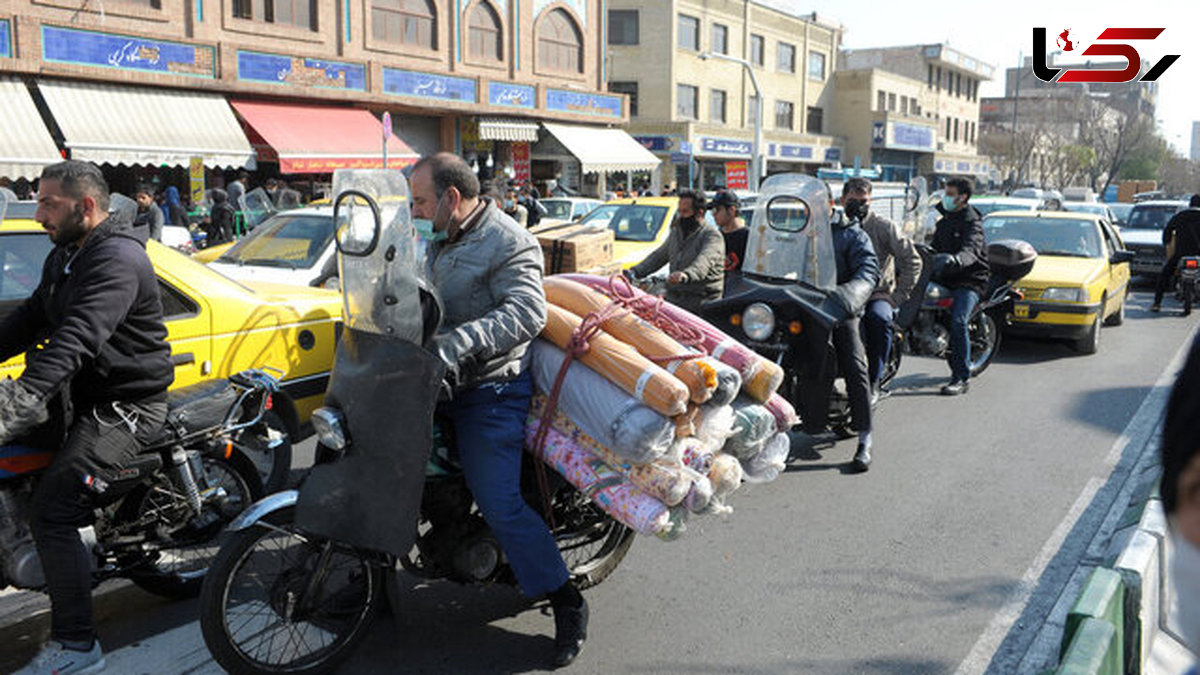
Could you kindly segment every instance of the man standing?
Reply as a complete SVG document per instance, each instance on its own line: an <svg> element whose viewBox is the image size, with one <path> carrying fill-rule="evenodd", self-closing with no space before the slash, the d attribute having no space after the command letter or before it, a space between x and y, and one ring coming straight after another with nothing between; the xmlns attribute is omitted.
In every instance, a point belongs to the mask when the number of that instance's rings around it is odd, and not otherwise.
<svg viewBox="0 0 1200 675"><path fill-rule="evenodd" d="M529 229L529 213L526 207L521 204L518 198L516 187L508 187L503 197L503 211L517 223L521 228Z"/></svg>
<svg viewBox="0 0 1200 675"><path fill-rule="evenodd" d="M1194 194L1190 200L1188 208L1174 215L1164 229L1162 239L1165 247L1174 239L1174 248L1173 253L1164 265L1158 277L1153 304L1150 309L1155 312L1160 311L1163 297L1166 291L1172 287L1177 267L1181 258L1191 256L1200 256L1200 194Z"/></svg>
<svg viewBox="0 0 1200 675"><path fill-rule="evenodd" d="M972 184L967 178L952 178L947 181L942 202L935 207L943 215L936 224L932 247L937 254L933 271L934 279L952 291L950 338L950 364L952 375L950 382L941 389L943 395L961 395L969 391L970 357L969 320L986 289L989 275L985 239L980 213L968 204L972 191Z"/></svg>
<svg viewBox="0 0 1200 675"><path fill-rule="evenodd" d="M740 272L745 254L749 231L744 220L740 215L740 203L736 194L727 189L716 194L710 204L713 214L713 218L723 237L725 250L725 270L727 282L730 274Z"/></svg>
<svg viewBox="0 0 1200 675"><path fill-rule="evenodd" d="M236 175L236 179L226 186L226 192L230 203L236 211L241 208L241 199L246 193L249 180L249 174L244 170L239 170Z"/></svg>
<svg viewBox="0 0 1200 675"><path fill-rule="evenodd" d="M71 160L46 167L41 175L36 216L56 246L46 258L40 283L33 295L0 323L0 361L25 351L26 367L19 379L0 381L0 445L22 437L49 419L51 426L36 431L51 444L55 455L34 489L30 519L51 603L51 640L19 675L63 675L99 672L105 664L92 624L92 553L83 545L78 529L91 523L96 486L115 473L161 430L166 414L166 392L174 377L155 270L129 224L108 216L109 189L97 166Z"/></svg>
<svg viewBox="0 0 1200 675"><path fill-rule="evenodd" d="M723 293L725 256L724 239L715 226L703 223L702 219L705 206L703 196L691 190L682 190L678 198L678 210L666 242L638 264L626 271L627 275L640 278L649 275L669 263L670 273L667 280L666 300L688 311L696 312L704 302L720 299Z"/></svg>
<svg viewBox="0 0 1200 675"><path fill-rule="evenodd" d="M478 179L462 159L450 153L440 153L417 162L411 176L414 216L432 221L436 238L429 246L428 273L444 303L444 322L433 344L445 364L455 397L440 410L453 422L466 481L484 517L503 549L526 596L548 595L555 615L554 663L561 667L574 661L586 638L589 608L574 584L545 521L521 498L520 481L525 426L533 391L525 350L546 324L546 302L542 285L542 251L536 239L499 209L493 200L481 197Z"/></svg>
<svg viewBox="0 0 1200 675"><path fill-rule="evenodd" d="M872 402L881 397L880 382L887 363L894 335L893 319L895 312L909 297L921 272L922 261L912 241L906 237L898 225L870 211L872 185L867 179L855 177L848 180L843 187L843 207L848 218L859 222L871 241L879 266L879 281L867 304L863 321L868 368L868 376L872 389Z"/></svg>
<svg viewBox="0 0 1200 675"><path fill-rule="evenodd" d="M137 214L133 223L133 227L141 235L145 235L142 240L151 239L161 242L165 218L162 210L155 201L153 189L147 185L141 185L134 196L137 203Z"/></svg>

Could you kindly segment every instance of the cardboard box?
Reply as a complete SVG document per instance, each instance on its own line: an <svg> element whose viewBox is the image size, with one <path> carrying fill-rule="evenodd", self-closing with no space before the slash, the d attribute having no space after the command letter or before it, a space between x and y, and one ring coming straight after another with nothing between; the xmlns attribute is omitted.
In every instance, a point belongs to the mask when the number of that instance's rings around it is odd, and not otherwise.
<svg viewBox="0 0 1200 675"><path fill-rule="evenodd" d="M610 277L621 272L623 265L619 262L612 262L584 270L583 273L602 277Z"/></svg>
<svg viewBox="0 0 1200 675"><path fill-rule="evenodd" d="M544 254L544 269L546 274L578 272L612 263L615 236L611 229L606 228L579 226L572 226L537 235Z"/></svg>

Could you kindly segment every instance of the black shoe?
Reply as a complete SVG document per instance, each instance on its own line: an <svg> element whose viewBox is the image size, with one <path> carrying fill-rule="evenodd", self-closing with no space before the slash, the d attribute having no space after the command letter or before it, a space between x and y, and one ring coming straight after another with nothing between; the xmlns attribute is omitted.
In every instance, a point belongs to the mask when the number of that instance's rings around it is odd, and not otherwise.
<svg viewBox="0 0 1200 675"><path fill-rule="evenodd" d="M1155 302L1150 306L1149 310L1152 312L1159 312L1161 309L1161 305L1159 302Z"/></svg>
<svg viewBox="0 0 1200 675"><path fill-rule="evenodd" d="M959 380L955 379L941 388L941 395L954 396L965 394L969 391L969 383L964 380Z"/></svg>
<svg viewBox="0 0 1200 675"><path fill-rule="evenodd" d="M587 637L587 627L589 616L588 606L586 600L581 598L581 603L577 606L562 605L554 607L554 616L556 629L554 647L554 667L564 667L570 665L578 656Z"/></svg>
<svg viewBox="0 0 1200 675"><path fill-rule="evenodd" d="M891 395L891 391L881 386L876 386L872 388L871 397L871 406L874 407L881 401L887 398Z"/></svg>
<svg viewBox="0 0 1200 675"><path fill-rule="evenodd" d="M851 463L851 467L858 473L864 473L868 471L872 460L870 451L871 447L867 444L859 443L856 453Z"/></svg>

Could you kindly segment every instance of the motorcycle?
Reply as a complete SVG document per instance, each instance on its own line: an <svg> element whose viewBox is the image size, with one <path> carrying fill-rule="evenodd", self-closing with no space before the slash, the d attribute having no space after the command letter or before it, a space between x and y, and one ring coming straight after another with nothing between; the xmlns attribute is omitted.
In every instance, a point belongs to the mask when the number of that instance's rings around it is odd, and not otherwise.
<svg viewBox="0 0 1200 675"><path fill-rule="evenodd" d="M500 547L476 508L460 467L456 464L452 432L434 419L444 372L440 360L426 348L441 322L441 307L435 290L423 278L423 246L411 221L407 185L399 170L340 170L334 176L334 220L346 320L324 406L312 415L319 440L318 460L298 489L271 495L251 507L233 523L201 594L201 626L204 640L217 663L232 673L328 673L353 653L388 597L399 608L397 573L470 584L514 582ZM522 488L528 502L545 517L578 587L587 588L601 582L616 569L632 544L634 532L615 521L553 472L538 476L534 459L526 454Z"/></svg>
<svg viewBox="0 0 1200 675"><path fill-rule="evenodd" d="M1197 294L1197 285L1200 280L1200 257L1188 256L1180 259L1177 267L1176 280L1177 295L1183 306L1183 312L1185 316L1190 314Z"/></svg>
<svg viewBox="0 0 1200 675"><path fill-rule="evenodd" d="M255 465L232 443L236 434L260 422L271 395L279 387L274 377L259 370L248 370L226 379L213 380L171 391L167 400L167 421L160 435L130 462L109 474L89 477L95 503L95 524L79 529L92 558L94 584L116 577L129 579L147 591L169 598L195 597L215 551L218 532L264 492ZM53 453L31 445L0 445L0 586L42 591L45 583L41 562L27 521L38 473L52 461Z"/></svg>

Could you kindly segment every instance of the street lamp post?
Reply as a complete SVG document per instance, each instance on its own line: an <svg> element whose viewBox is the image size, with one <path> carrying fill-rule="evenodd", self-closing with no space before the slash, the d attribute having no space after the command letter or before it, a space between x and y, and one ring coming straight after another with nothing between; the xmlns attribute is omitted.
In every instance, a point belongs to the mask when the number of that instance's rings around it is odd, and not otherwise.
<svg viewBox="0 0 1200 675"><path fill-rule="evenodd" d="M699 55L702 60L714 58L741 64L749 76L754 89L756 102L754 140L752 154L751 179L750 189L756 193L759 189L760 183L763 172L763 165L761 153L762 144L763 97L756 75L750 62L746 60L719 53L704 52Z"/></svg>

